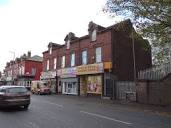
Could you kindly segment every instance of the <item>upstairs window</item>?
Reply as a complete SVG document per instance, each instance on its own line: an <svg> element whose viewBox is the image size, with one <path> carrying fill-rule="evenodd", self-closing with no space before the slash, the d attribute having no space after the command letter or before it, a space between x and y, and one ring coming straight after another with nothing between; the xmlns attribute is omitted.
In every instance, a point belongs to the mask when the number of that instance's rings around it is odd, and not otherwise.
<svg viewBox="0 0 171 128"><path fill-rule="evenodd" d="M70 49L70 41L69 39L66 43L66 49Z"/></svg>
<svg viewBox="0 0 171 128"><path fill-rule="evenodd" d="M71 67L74 66L75 66L75 53L72 53L71 56Z"/></svg>
<svg viewBox="0 0 171 128"><path fill-rule="evenodd" d="M47 60L47 66L46 64L47 68L45 69L49 70L49 60Z"/></svg>
<svg viewBox="0 0 171 128"><path fill-rule="evenodd" d="M36 68L32 68L32 75L35 75L36 73Z"/></svg>
<svg viewBox="0 0 171 128"><path fill-rule="evenodd" d="M52 47L50 47L49 50L49 54L52 54Z"/></svg>
<svg viewBox="0 0 171 128"><path fill-rule="evenodd" d="M85 50L83 51L82 52L82 64L87 64L87 51Z"/></svg>
<svg viewBox="0 0 171 128"><path fill-rule="evenodd" d="M64 68L65 66L65 56L62 56L61 61L61 67Z"/></svg>
<svg viewBox="0 0 171 128"><path fill-rule="evenodd" d="M96 41L97 33L98 32L94 29L92 32L91 36L91 40L94 41Z"/></svg>
<svg viewBox="0 0 171 128"><path fill-rule="evenodd" d="M54 69L56 69L57 65L57 58L54 58Z"/></svg>
<svg viewBox="0 0 171 128"><path fill-rule="evenodd" d="M98 63L102 61L101 48L102 47L98 47L98 49L97 47L95 52L96 56L96 63Z"/></svg>

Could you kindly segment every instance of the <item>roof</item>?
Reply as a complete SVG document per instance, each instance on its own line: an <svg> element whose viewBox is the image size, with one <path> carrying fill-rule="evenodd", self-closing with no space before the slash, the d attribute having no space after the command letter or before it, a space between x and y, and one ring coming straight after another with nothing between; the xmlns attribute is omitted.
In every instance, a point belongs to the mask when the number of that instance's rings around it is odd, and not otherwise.
<svg viewBox="0 0 171 128"><path fill-rule="evenodd" d="M43 61L43 57L37 56L39 55L34 55L33 57L26 59L29 60L42 62Z"/></svg>
<svg viewBox="0 0 171 128"><path fill-rule="evenodd" d="M98 33L100 33L111 30L112 29L119 31L126 32L130 33L129 32L133 30L129 28L132 28L132 24L130 19L128 19L123 21L122 21L118 23L105 28L105 27L98 25L97 24L98 29ZM85 35L85 36L75 38L74 40L71 40L71 43L74 43L80 40L81 40L89 38L89 35ZM53 50L58 49L62 47L66 45L64 44L65 45L60 45L60 46L55 48L55 49ZM42 52L45 53L49 51L47 51Z"/></svg>

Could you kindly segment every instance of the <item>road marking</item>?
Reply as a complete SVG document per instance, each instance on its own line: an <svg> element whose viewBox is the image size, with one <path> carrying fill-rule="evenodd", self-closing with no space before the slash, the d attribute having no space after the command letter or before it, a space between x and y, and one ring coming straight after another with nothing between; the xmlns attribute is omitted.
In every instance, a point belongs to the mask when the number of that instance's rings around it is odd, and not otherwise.
<svg viewBox="0 0 171 128"><path fill-rule="evenodd" d="M132 123L119 120L105 116L93 113L91 113L84 111L79 111L82 113L87 114L93 116L94 116L105 119L117 122L129 125L133 124Z"/></svg>
<svg viewBox="0 0 171 128"><path fill-rule="evenodd" d="M58 104L50 102L44 101L40 101L40 102L49 104L54 105L58 107L63 108L63 105Z"/></svg>
<svg viewBox="0 0 171 128"><path fill-rule="evenodd" d="M47 102L47 103L58 106L59 107L63 108L63 105L58 104L50 102Z"/></svg>

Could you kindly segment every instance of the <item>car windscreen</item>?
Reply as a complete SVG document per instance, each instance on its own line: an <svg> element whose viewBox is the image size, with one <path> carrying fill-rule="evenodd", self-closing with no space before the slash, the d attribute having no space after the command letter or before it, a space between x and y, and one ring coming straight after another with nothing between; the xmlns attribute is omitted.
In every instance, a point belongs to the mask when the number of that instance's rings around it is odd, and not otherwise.
<svg viewBox="0 0 171 128"><path fill-rule="evenodd" d="M20 93L26 93L28 90L26 88L20 87L16 87L14 88L8 88L6 91L7 93L11 93L15 94Z"/></svg>

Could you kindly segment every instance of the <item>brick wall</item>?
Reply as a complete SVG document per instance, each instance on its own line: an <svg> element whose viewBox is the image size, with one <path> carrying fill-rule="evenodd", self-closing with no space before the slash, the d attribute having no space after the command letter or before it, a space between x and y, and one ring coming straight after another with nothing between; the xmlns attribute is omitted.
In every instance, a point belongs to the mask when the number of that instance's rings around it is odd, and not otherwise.
<svg viewBox="0 0 171 128"><path fill-rule="evenodd" d="M167 78L160 81L138 81L137 84L137 101L140 103L150 104L159 105L171 105L171 85L170 87L171 83L171 79L167 79L170 78L171 78L171 76L170 74Z"/></svg>

